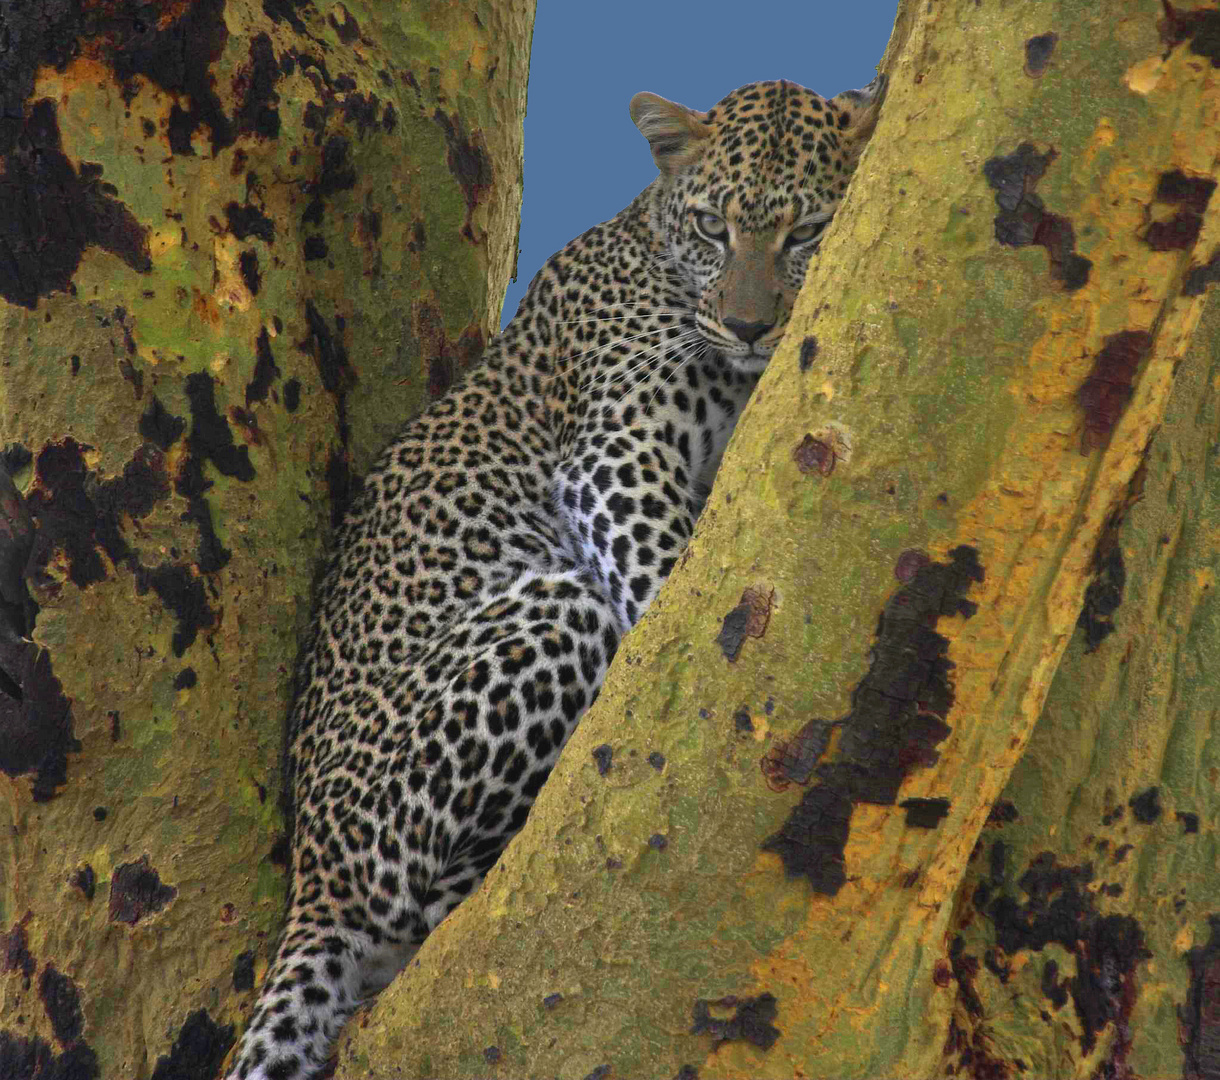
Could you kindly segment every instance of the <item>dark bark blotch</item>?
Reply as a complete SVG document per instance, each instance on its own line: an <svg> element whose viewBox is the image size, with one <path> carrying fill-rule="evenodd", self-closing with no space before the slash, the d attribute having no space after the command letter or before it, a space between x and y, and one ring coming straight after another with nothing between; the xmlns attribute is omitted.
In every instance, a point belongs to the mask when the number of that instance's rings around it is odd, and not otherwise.
<svg viewBox="0 0 1220 1080"><path fill-rule="evenodd" d="M153 395L149 404L138 422L138 431L142 438L154 444L163 452L167 452L175 441L182 435L186 428L185 420L168 412L157 396Z"/></svg>
<svg viewBox="0 0 1220 1080"><path fill-rule="evenodd" d="M161 910L177 897L178 889L162 883L158 873L151 865L148 856L144 855L138 861L119 865L112 876L109 900L109 921L122 922L133 926L143 918Z"/></svg>
<svg viewBox="0 0 1220 1080"><path fill-rule="evenodd" d="M69 878L69 884L80 890L87 900L93 901L96 891L96 876L92 866L86 863L76 870Z"/></svg>
<svg viewBox="0 0 1220 1080"><path fill-rule="evenodd" d="M1159 788L1154 786L1133 796L1128 803L1131 809L1135 822L1144 825L1154 824L1161 817L1162 811L1159 796Z"/></svg>
<svg viewBox="0 0 1220 1080"><path fill-rule="evenodd" d="M770 1049L780 1035L780 1031L770 1023L778 1016L777 999L768 991L755 997L747 998L726 997L716 1000L696 1000L693 1007L692 1035L709 1034L715 1044L742 1039L764 1050ZM711 1008L725 1009L735 1008L733 1016L727 1019L717 1019L711 1016Z"/></svg>
<svg viewBox="0 0 1220 1080"><path fill-rule="evenodd" d="M1133 393L1132 385L1136 371L1151 350L1154 339L1145 331L1123 331L1106 337L1103 347L1096 356L1089 375L1076 393L1076 399L1085 414L1085 433L1082 443L1082 453L1101 445L1120 417Z"/></svg>
<svg viewBox="0 0 1220 1080"><path fill-rule="evenodd" d="M62 150L55 103L47 98L30 105L23 129L10 131L13 144L5 148L0 180L0 255L0 296L11 303L34 310L40 297L68 290L85 248L94 245L115 255L135 271L146 274L151 268L146 231L121 201L111 196L100 181L101 167L83 168L79 174ZM18 116L27 108L18 103Z"/></svg>
<svg viewBox="0 0 1220 1080"><path fill-rule="evenodd" d="M602 744L594 749L591 756L594 758L599 775L603 777L609 772L612 764L613 754L613 748L608 744Z"/></svg>
<svg viewBox="0 0 1220 1080"><path fill-rule="evenodd" d="M257 296L261 287L261 274L257 252L253 249L247 249L239 254L239 271L246 286L252 296Z"/></svg>
<svg viewBox="0 0 1220 1080"><path fill-rule="evenodd" d="M1034 78L1038 78L1045 72L1058 41L1058 35L1053 32L1049 32L1028 38L1025 43L1025 63L1024 70L1027 75Z"/></svg>
<svg viewBox="0 0 1220 1080"><path fill-rule="evenodd" d="M494 180L492 166L483 146L482 136L477 133L472 137L466 130L460 117L456 115L450 117L438 108L433 115L433 119L441 129L448 145L448 168L462 189L467 206L467 223L470 215L492 186Z"/></svg>
<svg viewBox="0 0 1220 1080"><path fill-rule="evenodd" d="M1087 284L1092 266L1091 261L1075 253L1074 229L1068 220L1047 210L1043 201L1034 189L1050 164L1058 155L1054 149L1040 155L1031 143L1022 143L1012 154L988 159L983 168L985 178L994 190L999 212L995 218L995 238L1001 245L1017 247L1033 245L1045 247L1049 255L1051 276L1069 291L1075 291Z"/></svg>
<svg viewBox="0 0 1220 1080"><path fill-rule="evenodd" d="M951 808L951 801L946 798L911 798L901 802L899 807L906 811L905 826L929 829L936 828L949 813Z"/></svg>
<svg viewBox="0 0 1220 1080"><path fill-rule="evenodd" d="M233 201L226 205L225 210L228 231L238 240L245 240L249 237L253 236L269 244L275 241L275 224L257 207L249 204L240 205Z"/></svg>
<svg viewBox="0 0 1220 1080"><path fill-rule="evenodd" d="M816 336L809 335L804 338L800 347L798 361L799 370L803 373L808 371L812 366L818 354L818 342Z"/></svg>
<svg viewBox="0 0 1220 1080"><path fill-rule="evenodd" d="M173 685L176 690L189 689L194 687L197 683L197 675L194 669L188 666L183 668L174 679Z"/></svg>
<svg viewBox="0 0 1220 1080"><path fill-rule="evenodd" d="M173 1043L170 1054L159 1056L151 1080L213 1080L235 1039L235 1028L231 1025L218 1025L203 1008L189 1014Z"/></svg>
<svg viewBox="0 0 1220 1080"><path fill-rule="evenodd" d="M265 401L272 383L281 374L270 347L270 335L264 326L256 340L256 362L252 380L246 385L245 402L248 409L254 402Z"/></svg>
<svg viewBox="0 0 1220 1080"><path fill-rule="evenodd" d="M253 989L254 985L255 963L255 954L253 950L248 950L243 952L235 959L232 977L232 985L235 992L245 992Z"/></svg>
<svg viewBox="0 0 1220 1080"><path fill-rule="evenodd" d="M1178 1008L1180 1043L1183 1049L1183 1076L1209 1080L1220 1077L1220 916L1212 914L1209 918L1210 936L1208 942L1187 952L1185 958L1190 968L1190 982L1186 1002Z"/></svg>
<svg viewBox="0 0 1220 1080"><path fill-rule="evenodd" d="M144 595L150 588L166 608L175 616L176 624L171 641L171 647L175 657L181 657L196 639L199 630L214 627L217 616L208 603L203 579L191 573L186 566L175 564L164 564L152 569L139 567L136 574L137 592Z"/></svg>
<svg viewBox="0 0 1220 1080"><path fill-rule="evenodd" d="M299 406L301 384L299 378L293 377L285 382L283 390L283 397L285 408L290 413L294 413Z"/></svg>
<svg viewBox="0 0 1220 1080"><path fill-rule="evenodd" d="M64 1046L74 1043L83 1034L84 1020L79 991L72 979L61 973L49 963L40 975L38 992L56 1039Z"/></svg>
<svg viewBox="0 0 1220 1080"><path fill-rule="evenodd" d="M343 338L345 319L336 314L334 333L311 299L306 300L306 318L310 336L299 346L312 354L319 372L324 389L335 397L336 402L339 440L345 449L351 436L346 413L346 394L355 381L355 373L350 364Z"/></svg>
<svg viewBox="0 0 1220 1080"><path fill-rule="evenodd" d="M1093 864L1060 865L1051 851L1035 857L1016 885L1028 899L1023 903L1005 891L975 890L975 907L993 923L996 946L1009 958L1022 950L1039 952L1054 943L1076 957L1076 975L1059 983L1056 968L1052 960L1043 969L1043 990L1057 1009L1067 1002L1065 994L1072 998L1080 1023L1080 1056L1091 1054L1101 1030L1113 1022L1123 1031L1137 997L1135 966L1152 955L1146 946L1142 928L1134 916L1101 914L1096 907L1098 894L1089 887L1094 878ZM1121 1035L1111 1055L1126 1053Z"/></svg>
<svg viewBox="0 0 1220 1080"><path fill-rule="evenodd" d="M68 755L81 752L82 744L74 735L74 720L71 705L53 671L49 652L31 641L0 638L0 668L20 692L16 698L10 693L0 693L0 770L12 778L33 772L32 793L35 802L49 801L56 793L56 788L67 782Z"/></svg>
<svg viewBox="0 0 1220 1080"><path fill-rule="evenodd" d="M937 745L951 732L945 721L954 703L947 639L933 629L941 617L972 617L977 607L964 596L972 584L984 580L976 549L962 545L949 551L949 563L927 562L887 602L878 622L870 670L852 692L850 713L837 722L843 727L835 760L816 767L817 784L808 791L780 830L765 841L762 849L779 854L789 877L807 876L816 892L834 896L846 881L844 854L854 802L894 805L902 782L913 768L932 766L938 759Z"/></svg>

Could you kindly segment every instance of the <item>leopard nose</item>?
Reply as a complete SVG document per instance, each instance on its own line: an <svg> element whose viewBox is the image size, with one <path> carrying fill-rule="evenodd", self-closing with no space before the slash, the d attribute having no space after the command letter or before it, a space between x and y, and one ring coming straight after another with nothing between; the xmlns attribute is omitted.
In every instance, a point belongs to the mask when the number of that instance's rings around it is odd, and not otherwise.
<svg viewBox="0 0 1220 1080"><path fill-rule="evenodd" d="M724 324L738 339L750 345L774 327L774 323L760 322L747 322L727 317L722 320Z"/></svg>

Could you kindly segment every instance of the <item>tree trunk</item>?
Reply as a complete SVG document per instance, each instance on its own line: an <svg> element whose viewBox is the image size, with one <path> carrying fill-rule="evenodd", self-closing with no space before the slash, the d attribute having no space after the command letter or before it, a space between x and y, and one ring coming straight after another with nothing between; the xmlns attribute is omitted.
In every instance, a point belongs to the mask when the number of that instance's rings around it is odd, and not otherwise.
<svg viewBox="0 0 1220 1080"><path fill-rule="evenodd" d="M807 282L787 337L741 422L691 546L652 610L622 646L601 696L574 736L523 829L482 888L435 931L406 972L344 1036L338 1076L817 1076L1216 1075L1220 930L1207 928L1220 886L1214 851L1217 824L1215 538L1216 318L1197 330L1220 239L1213 189L1220 169L1220 96L1211 12L1180 12L1154 0L1102 5L1040 1L1000 6L904 3L883 68L893 80L877 132Z"/></svg>
<svg viewBox="0 0 1220 1080"><path fill-rule="evenodd" d="M172 5L7 5L0 18L0 502L0 1055L0 1076L214 1076L251 1004L282 918L284 884L279 762L291 667L324 535L360 473L398 425L483 351L514 263L521 189L522 124L534 3L522 0L472 5L371 1L355 6L194 0Z"/></svg>

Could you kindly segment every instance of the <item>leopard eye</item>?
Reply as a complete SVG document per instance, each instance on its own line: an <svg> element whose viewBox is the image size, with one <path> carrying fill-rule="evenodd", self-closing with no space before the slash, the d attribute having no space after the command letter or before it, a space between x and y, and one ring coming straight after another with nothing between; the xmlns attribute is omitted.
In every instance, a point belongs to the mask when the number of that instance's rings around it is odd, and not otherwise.
<svg viewBox="0 0 1220 1080"><path fill-rule="evenodd" d="M792 247L809 243L819 238L824 231L830 218L821 221L805 222L791 230L785 240L785 247Z"/></svg>
<svg viewBox="0 0 1220 1080"><path fill-rule="evenodd" d="M726 239L728 230L727 225L721 217L709 211L693 211L696 229L704 238L714 242L719 242Z"/></svg>

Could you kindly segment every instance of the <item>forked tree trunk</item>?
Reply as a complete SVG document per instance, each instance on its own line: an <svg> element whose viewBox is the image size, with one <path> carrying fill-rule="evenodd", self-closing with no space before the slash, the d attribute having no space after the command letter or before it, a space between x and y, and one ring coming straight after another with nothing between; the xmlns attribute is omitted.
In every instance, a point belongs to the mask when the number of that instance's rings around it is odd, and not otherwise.
<svg viewBox="0 0 1220 1080"><path fill-rule="evenodd" d="M645 620L623 645L601 697L573 738L526 824L484 886L431 936L410 968L344 1036L339 1077L442 1076L569 1077L1218 1076L1220 933L1208 920L1220 911L1216 563L1217 317L1199 322L1219 266L1220 92L1215 9L1187 12L1150 0L1105 5L1043 1L1000 5L904 3L884 66L892 81L879 127L807 283L787 338L742 420L690 549Z"/></svg>
<svg viewBox="0 0 1220 1080"><path fill-rule="evenodd" d="M483 351L515 260L532 0L453 4L368 0L356 5L210 0L157 4L0 4L0 579L0 1065L0 1077L213 1076L249 1010L283 914L283 819L279 806L279 758L291 667L325 533L354 481L395 428Z"/></svg>

